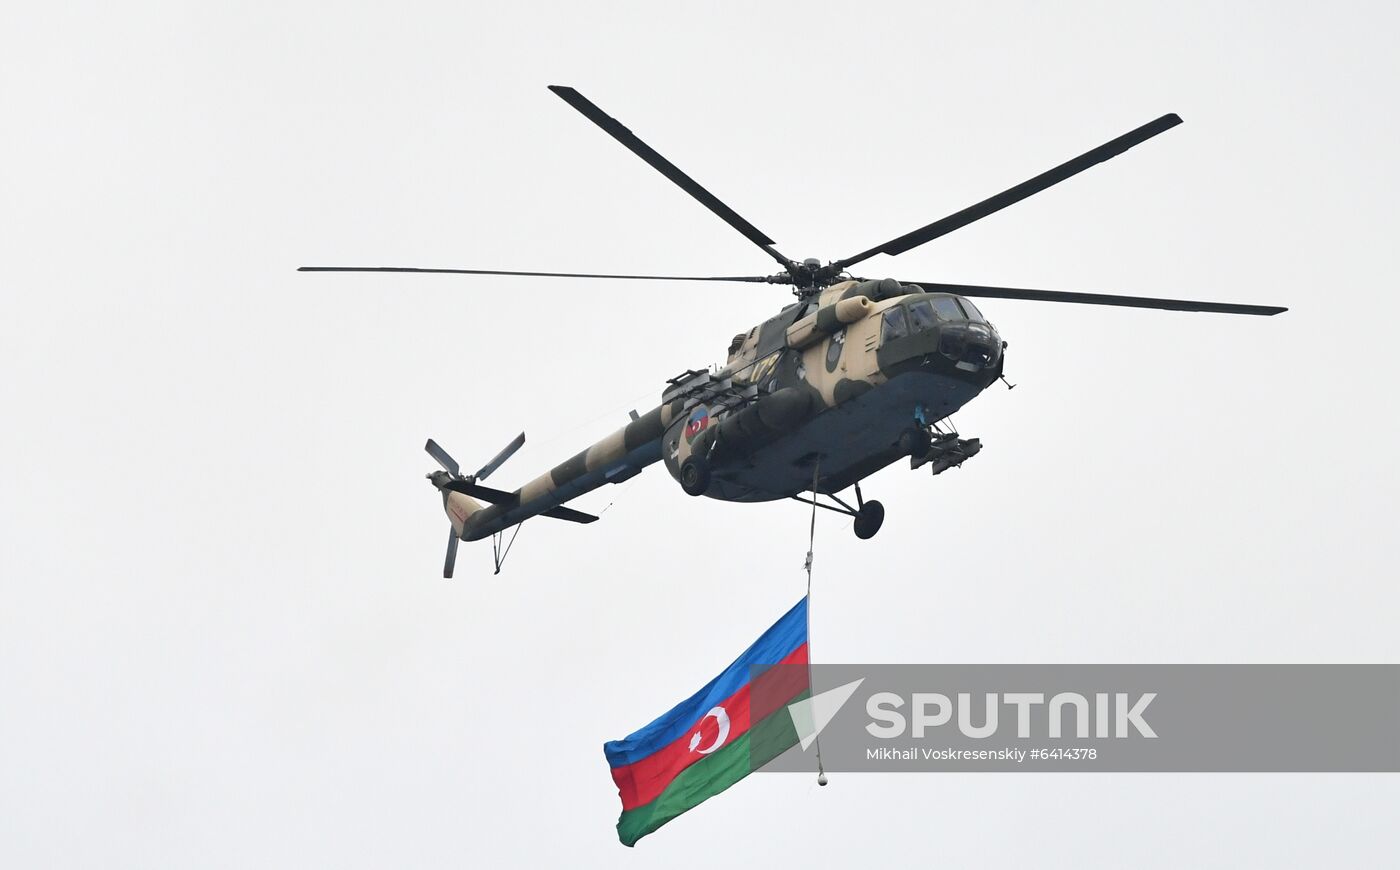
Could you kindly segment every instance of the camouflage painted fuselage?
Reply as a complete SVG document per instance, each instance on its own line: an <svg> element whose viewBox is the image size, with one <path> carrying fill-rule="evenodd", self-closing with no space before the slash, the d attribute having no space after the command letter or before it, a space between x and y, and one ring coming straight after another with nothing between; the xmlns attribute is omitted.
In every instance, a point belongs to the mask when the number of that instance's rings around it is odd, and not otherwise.
<svg viewBox="0 0 1400 870"><path fill-rule="evenodd" d="M898 442L922 421L932 422L956 412L1001 375L1004 342L973 305L958 296L922 293L921 288L888 280L837 283L735 338L725 368L671 386L660 405L496 503L486 507L459 493L449 494L447 510L459 535L468 540L483 538L602 485L628 479L659 459L678 480L688 459L704 462L711 474L706 496L731 501L763 501L787 497L812 489L815 473L819 492L835 493L908 454Z"/></svg>

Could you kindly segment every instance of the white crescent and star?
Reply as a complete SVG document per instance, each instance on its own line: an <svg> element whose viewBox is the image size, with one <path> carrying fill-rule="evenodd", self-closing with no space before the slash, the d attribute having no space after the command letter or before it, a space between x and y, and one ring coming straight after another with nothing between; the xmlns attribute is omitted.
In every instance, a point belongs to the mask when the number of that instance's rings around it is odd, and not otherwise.
<svg viewBox="0 0 1400 870"><path fill-rule="evenodd" d="M730 732L730 720L727 712L723 706L714 706L699 723L703 725L705 719L714 717L718 725L718 733L714 741L706 748L697 748L702 740L702 733L698 728L690 740L689 747L690 751L704 755L708 755L724 744Z"/></svg>

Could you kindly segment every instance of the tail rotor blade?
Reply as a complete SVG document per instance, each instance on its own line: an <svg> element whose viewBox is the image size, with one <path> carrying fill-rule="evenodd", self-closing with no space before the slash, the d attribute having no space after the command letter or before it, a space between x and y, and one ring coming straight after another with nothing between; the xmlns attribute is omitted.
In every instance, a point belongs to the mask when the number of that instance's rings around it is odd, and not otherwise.
<svg viewBox="0 0 1400 870"><path fill-rule="evenodd" d="M521 432L517 437L476 473L474 480L484 480L513 455L525 442L525 433Z"/></svg>
<svg viewBox="0 0 1400 870"><path fill-rule="evenodd" d="M438 462L441 467L454 477L459 476L459 467L456 461L432 439L428 439L425 445L425 450Z"/></svg>
<svg viewBox="0 0 1400 870"><path fill-rule="evenodd" d="M449 537L446 552L443 575L444 579L451 579L453 576L458 543L458 539L454 529L449 525Z"/></svg>

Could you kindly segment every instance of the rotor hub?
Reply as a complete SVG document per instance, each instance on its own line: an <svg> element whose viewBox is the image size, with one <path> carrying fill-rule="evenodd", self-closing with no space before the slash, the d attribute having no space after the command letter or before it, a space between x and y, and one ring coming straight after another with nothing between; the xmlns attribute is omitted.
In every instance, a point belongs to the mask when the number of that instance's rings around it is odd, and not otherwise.
<svg viewBox="0 0 1400 870"><path fill-rule="evenodd" d="M793 293L802 300L820 292L828 286L841 280L842 267L837 263L829 263L824 266L818 258L807 258L800 262L788 260L786 273L779 273L768 278L769 283L793 285Z"/></svg>

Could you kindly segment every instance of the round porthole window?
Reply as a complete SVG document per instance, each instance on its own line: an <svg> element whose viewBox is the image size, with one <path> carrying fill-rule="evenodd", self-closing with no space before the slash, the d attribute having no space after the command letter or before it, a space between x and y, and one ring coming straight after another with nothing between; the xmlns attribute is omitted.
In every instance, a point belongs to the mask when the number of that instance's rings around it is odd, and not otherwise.
<svg viewBox="0 0 1400 870"><path fill-rule="evenodd" d="M825 367L828 372L834 372L839 362L844 345L844 337L845 333L841 332L833 336L829 341L825 361Z"/></svg>

